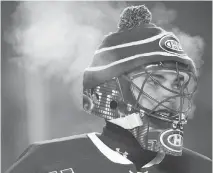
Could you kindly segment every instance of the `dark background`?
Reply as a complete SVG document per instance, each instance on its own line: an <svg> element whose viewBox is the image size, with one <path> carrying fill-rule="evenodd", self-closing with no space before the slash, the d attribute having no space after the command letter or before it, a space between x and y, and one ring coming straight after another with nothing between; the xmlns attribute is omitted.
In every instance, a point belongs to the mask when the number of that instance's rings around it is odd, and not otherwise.
<svg viewBox="0 0 213 173"><path fill-rule="evenodd" d="M12 45L16 40L8 39L8 34L12 33L15 26L22 22L22 17L18 18L15 22L13 18L19 4L18 2L1 2L1 24L2 28L1 33L2 37L1 42L1 66L2 82L1 93L2 99L1 129L2 173L9 167L30 143L41 140L44 140L77 134L95 131L101 132L101 129L104 124L103 120L97 117L85 114L79 107L79 101L80 95L76 97L74 93L76 89L81 88L81 84L79 75L64 81L61 75L47 75L41 69L36 72L30 72L18 64L23 61L20 54L15 51ZM212 158L212 2L162 2L168 11L171 9L175 11L176 17L172 23L165 23L165 27L169 28L174 25L184 32L194 36L198 36L202 38L204 42L204 49L202 57L204 63L200 74L198 92L195 101L196 108L193 119L189 121L185 129L184 140L184 145L189 148L207 156ZM109 2L107 3L113 10L122 8L130 5L145 4L149 9L153 9L160 2ZM108 15L105 18L106 28L101 25L97 27L101 32L101 37L116 28L116 22L119 18L119 13L114 13L116 19L111 20ZM104 8L106 2L90 2L93 9L100 7ZM156 20L157 16L152 17ZM96 19L93 21L95 24ZM21 44L19 41L17 44Z"/></svg>

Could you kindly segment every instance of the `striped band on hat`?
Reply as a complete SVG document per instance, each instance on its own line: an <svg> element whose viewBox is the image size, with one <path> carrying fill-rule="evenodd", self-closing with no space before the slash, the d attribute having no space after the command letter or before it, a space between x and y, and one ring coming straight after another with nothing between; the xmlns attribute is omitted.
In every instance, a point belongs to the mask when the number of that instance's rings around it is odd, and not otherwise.
<svg viewBox="0 0 213 173"><path fill-rule="evenodd" d="M85 69L84 78L84 85L89 88L100 83L118 76L135 68L149 63L154 63L166 61L174 61L189 65L193 70L194 66L193 62L182 49L178 40L173 33L164 31L164 30L151 24L146 24L148 25L139 26L127 31L113 33L109 35L105 38L97 51L95 52L92 64L87 68Z"/></svg>

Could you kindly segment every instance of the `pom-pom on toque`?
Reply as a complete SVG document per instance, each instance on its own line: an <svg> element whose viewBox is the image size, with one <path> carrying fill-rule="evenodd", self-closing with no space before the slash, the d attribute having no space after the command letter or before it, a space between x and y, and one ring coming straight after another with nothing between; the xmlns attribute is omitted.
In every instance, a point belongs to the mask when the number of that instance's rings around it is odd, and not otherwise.
<svg viewBox="0 0 213 173"><path fill-rule="evenodd" d="M121 30L126 29L131 29L135 27L140 25L141 24L145 24L150 23L152 17L151 13L148 8L144 5L140 5L138 6L131 6L124 9L120 16L120 20L118 24L118 28Z"/></svg>

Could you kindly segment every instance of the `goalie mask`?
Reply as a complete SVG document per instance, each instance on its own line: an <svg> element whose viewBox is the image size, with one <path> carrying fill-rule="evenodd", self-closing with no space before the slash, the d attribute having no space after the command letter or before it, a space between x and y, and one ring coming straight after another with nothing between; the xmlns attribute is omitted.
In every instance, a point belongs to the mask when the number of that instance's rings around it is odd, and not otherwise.
<svg viewBox="0 0 213 173"><path fill-rule="evenodd" d="M147 24L149 20L148 11L145 6L134 7L127 8L127 11L132 8L136 11L146 11L142 15L146 14L143 21L143 25L135 24L126 26L122 21L128 22L121 17L118 31L107 36L100 47L96 52L91 66L86 69L84 75L83 104L84 110L90 113L104 118L108 121L120 126L125 129L129 130L136 139L142 148L149 150L178 156L182 154L183 140L183 132L191 106L191 100L196 88L196 70L193 61L184 53L178 40L173 33L167 32L152 24ZM123 16L126 14L124 9Z"/></svg>

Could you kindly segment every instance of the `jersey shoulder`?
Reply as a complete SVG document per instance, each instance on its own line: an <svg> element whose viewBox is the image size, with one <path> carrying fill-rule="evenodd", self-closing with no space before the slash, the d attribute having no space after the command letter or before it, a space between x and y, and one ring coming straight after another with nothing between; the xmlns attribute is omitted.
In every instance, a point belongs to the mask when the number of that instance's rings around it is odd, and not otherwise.
<svg viewBox="0 0 213 173"><path fill-rule="evenodd" d="M211 159L208 157L204 155L199 153L187 148L183 148L183 155L185 155L193 159L201 161L208 163L212 163L212 159Z"/></svg>
<svg viewBox="0 0 213 173"><path fill-rule="evenodd" d="M73 165L77 165L80 161L82 162L86 162L85 159L85 155L97 157L99 156L97 151L87 134L80 134L82 135L77 135L49 140L38 142L36 142L30 145L19 157L16 161L6 172L7 173L16 173L29 172L34 173L37 169L41 170L46 169L53 169L53 170L63 166L63 164L68 163L72 163Z"/></svg>
<svg viewBox="0 0 213 173"><path fill-rule="evenodd" d="M202 173L200 172L211 173L212 171L212 160L209 158L197 152L191 150L187 148L183 148L183 151L182 156L176 156L166 155L165 159L159 164L159 168L168 172L179 173Z"/></svg>
<svg viewBox="0 0 213 173"><path fill-rule="evenodd" d="M72 143L76 141L83 141L88 140L88 134L86 133L84 134L74 135L66 137L58 138L56 138L48 140L38 141L34 143L33 144L33 145L42 146L60 145L62 145L66 143Z"/></svg>
<svg viewBox="0 0 213 173"><path fill-rule="evenodd" d="M57 150L58 148L62 153L65 149L65 152L69 147L69 149L71 148L74 150L75 147L80 147L81 143L86 144L84 143L89 142L87 134L82 134L78 135L75 135L67 137L57 138L49 140L39 141L35 142L32 144L30 144L28 148L20 155L18 159L20 159L24 157L26 157L26 155L32 155L32 154L40 152L44 154L41 155L44 155L46 151L48 152Z"/></svg>

